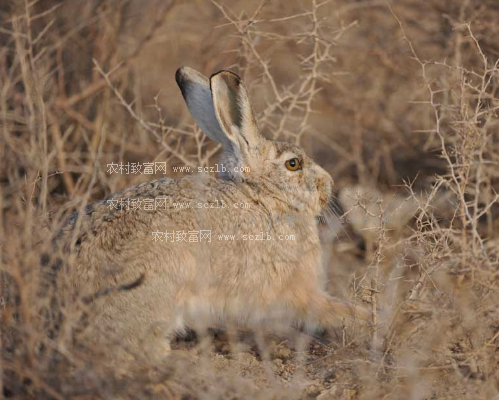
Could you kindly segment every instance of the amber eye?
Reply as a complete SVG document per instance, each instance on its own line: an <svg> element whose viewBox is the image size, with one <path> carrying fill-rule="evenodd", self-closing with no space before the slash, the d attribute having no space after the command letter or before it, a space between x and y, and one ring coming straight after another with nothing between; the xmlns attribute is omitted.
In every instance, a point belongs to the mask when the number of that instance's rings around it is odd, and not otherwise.
<svg viewBox="0 0 499 400"><path fill-rule="evenodd" d="M298 158L292 158L294 159L287 160L285 163L286 168L291 171L296 171L302 168L299 160Z"/></svg>

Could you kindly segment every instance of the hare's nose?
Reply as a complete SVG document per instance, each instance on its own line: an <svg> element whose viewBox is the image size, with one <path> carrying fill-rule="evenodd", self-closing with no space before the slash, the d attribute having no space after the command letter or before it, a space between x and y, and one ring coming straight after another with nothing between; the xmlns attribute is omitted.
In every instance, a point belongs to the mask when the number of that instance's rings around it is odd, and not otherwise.
<svg viewBox="0 0 499 400"><path fill-rule="evenodd" d="M326 193L329 195L332 193L332 188L333 190L334 183L333 179L328 176L327 178L322 176L321 176L316 178L316 186L318 191Z"/></svg>
<svg viewBox="0 0 499 400"><path fill-rule="evenodd" d="M316 184L317 190L321 192L325 192L326 190L326 185L325 181L322 177L318 177L316 180Z"/></svg>

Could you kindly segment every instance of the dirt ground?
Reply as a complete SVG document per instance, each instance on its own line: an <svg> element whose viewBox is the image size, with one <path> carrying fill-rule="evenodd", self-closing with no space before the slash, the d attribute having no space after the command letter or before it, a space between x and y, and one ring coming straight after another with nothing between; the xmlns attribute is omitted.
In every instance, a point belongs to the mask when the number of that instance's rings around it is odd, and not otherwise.
<svg viewBox="0 0 499 400"><path fill-rule="evenodd" d="M17 399L412 399L442 399L499 400L499 24L498 0L288 0L98 0L38 1L10 0L0 5L0 398ZM188 175L172 167L212 166L219 161L220 147L208 140L194 123L175 82L175 70L185 64L208 75L225 68L240 74L247 86L263 136L298 144L334 178L334 199L320 224L325 284L330 294L373 310L373 318L365 327L354 321L341 321L334 331L306 333L296 329L286 333L214 331L201 341L193 334L175 341L171 355L158 366L141 359L133 372L124 372L104 358L93 355L100 349L78 348L73 338L94 320L86 308L71 316L58 294L60 287L46 284L56 274L41 267L52 248L50 242L70 214L125 188L164 176L161 172L150 174L109 174L109 163L165 162L170 178ZM73 259L69 256L60 262L70 269Z"/></svg>

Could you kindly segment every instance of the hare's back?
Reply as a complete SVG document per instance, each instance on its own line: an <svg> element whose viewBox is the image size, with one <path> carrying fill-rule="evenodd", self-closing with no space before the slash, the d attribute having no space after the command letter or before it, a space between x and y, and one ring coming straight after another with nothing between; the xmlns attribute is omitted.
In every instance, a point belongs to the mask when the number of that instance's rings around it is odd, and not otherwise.
<svg viewBox="0 0 499 400"><path fill-rule="evenodd" d="M104 275L110 277L96 286L106 287L113 281L121 284L133 279L138 271L154 268L156 264L163 264L172 259L182 260L182 246L168 246L166 242L162 245L158 242L165 233L180 230L180 225L186 232L193 226L190 209L180 209L179 204L192 202L195 194L188 189L191 185L184 179L162 178L119 191L105 199L88 205L81 211L76 211L68 218L56 239L67 251L76 255L76 263L70 274L74 280L81 284L85 281L101 281Z"/></svg>

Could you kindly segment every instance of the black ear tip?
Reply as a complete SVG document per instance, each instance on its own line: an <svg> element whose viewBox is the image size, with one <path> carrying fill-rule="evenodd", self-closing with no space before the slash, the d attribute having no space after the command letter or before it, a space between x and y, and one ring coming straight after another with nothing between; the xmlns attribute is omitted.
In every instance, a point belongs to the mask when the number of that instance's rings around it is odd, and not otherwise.
<svg viewBox="0 0 499 400"><path fill-rule="evenodd" d="M211 82L213 78L217 78L218 77L223 79L229 83L234 84L238 87L242 82L242 81L241 77L237 74L229 70L221 70L211 75L210 80Z"/></svg>
<svg viewBox="0 0 499 400"><path fill-rule="evenodd" d="M175 79L183 97L185 98L189 80L187 77L187 68L183 66L179 68L178 68L175 74Z"/></svg>
<svg viewBox="0 0 499 400"><path fill-rule="evenodd" d="M181 67L177 69L175 75L175 79L178 85L181 86L185 81L185 76L184 71L185 67L183 66L181 66Z"/></svg>

